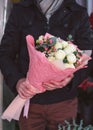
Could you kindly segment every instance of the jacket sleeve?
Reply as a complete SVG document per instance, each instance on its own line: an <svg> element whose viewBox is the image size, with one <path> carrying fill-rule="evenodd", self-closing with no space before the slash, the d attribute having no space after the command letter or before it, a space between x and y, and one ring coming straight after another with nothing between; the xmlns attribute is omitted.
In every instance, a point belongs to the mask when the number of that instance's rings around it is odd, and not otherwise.
<svg viewBox="0 0 93 130"><path fill-rule="evenodd" d="M75 42L76 44L77 42L78 47L82 50L92 50L93 49L93 45L91 41L91 32L89 20L88 15L86 10L85 9L80 13L82 13L82 17L80 19L80 24L78 29L76 33ZM85 69L81 69L75 73L73 81L73 86L79 86L82 81L88 77L88 68L83 68Z"/></svg>
<svg viewBox="0 0 93 130"><path fill-rule="evenodd" d="M87 11L85 8L81 13L80 17L80 21L79 28L77 30L75 38L75 43L77 43L79 48L82 50L92 50L93 49L93 45L91 41L91 37L90 39L91 35L91 31L90 27L89 18L87 12Z"/></svg>
<svg viewBox="0 0 93 130"><path fill-rule="evenodd" d="M7 84L13 92L16 92L16 88L15 87L18 80L24 76L19 72L19 71L16 64L15 59L16 61L16 57L19 53L20 49L20 29L18 25L18 16L17 9L16 5L14 5L9 18L6 25L4 34L1 41L0 48L0 68L5 80Z"/></svg>

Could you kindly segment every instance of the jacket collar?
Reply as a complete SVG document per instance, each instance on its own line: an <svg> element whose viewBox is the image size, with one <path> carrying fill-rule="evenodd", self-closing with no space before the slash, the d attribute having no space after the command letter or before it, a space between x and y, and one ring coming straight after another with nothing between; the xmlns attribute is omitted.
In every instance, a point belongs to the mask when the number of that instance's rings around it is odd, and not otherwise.
<svg viewBox="0 0 93 130"><path fill-rule="evenodd" d="M25 0L19 3L21 4L21 5L25 7L29 6L33 4L37 4L36 3L37 0ZM74 2L76 1L74 0L64 0L64 3L67 4Z"/></svg>
<svg viewBox="0 0 93 130"><path fill-rule="evenodd" d="M77 5L78 5L75 0L64 0L62 4L63 7L69 10L73 11L74 10L78 10L79 9ZM35 0L25 0L21 2L20 1L20 5L26 7L33 5L37 5L37 1ZM74 6L72 6L73 3Z"/></svg>
<svg viewBox="0 0 93 130"><path fill-rule="evenodd" d="M76 2L76 0L64 0L63 3L63 7L68 10L72 11L79 10L79 6Z"/></svg>

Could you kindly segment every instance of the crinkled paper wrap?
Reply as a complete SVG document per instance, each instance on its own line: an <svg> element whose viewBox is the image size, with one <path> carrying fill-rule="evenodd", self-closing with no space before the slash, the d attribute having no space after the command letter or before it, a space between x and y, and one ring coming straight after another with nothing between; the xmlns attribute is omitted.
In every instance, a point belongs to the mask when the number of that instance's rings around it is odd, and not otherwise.
<svg viewBox="0 0 93 130"><path fill-rule="evenodd" d="M23 99L19 97L19 94L12 102L4 112L2 116L2 119L8 119L6 120L11 121L12 118L16 120L18 120L20 116L20 114L25 103L26 103L26 99Z"/></svg>
<svg viewBox="0 0 93 130"><path fill-rule="evenodd" d="M82 61L81 60L81 65L80 65L75 69L70 68L66 69L63 69L63 66L59 65L56 65L60 63L55 64L55 63L51 64L42 52L36 50L34 46L34 38L32 36L28 35L26 38L27 42L27 44L29 55L30 62L29 65L29 70L28 70L26 79L25 83L29 86L31 85L33 94L41 93L46 91L44 87L43 89L42 83L45 82L49 82L50 80L59 81L63 80L67 77L74 73L76 71L84 67L85 67L85 62L89 60L91 58L85 54L81 57ZM29 99L21 99L18 95L12 102L9 106L5 111L2 116L2 119L7 119L9 121L13 120L11 119L19 120L20 115L23 108L24 106L24 116L28 117L29 105Z"/></svg>

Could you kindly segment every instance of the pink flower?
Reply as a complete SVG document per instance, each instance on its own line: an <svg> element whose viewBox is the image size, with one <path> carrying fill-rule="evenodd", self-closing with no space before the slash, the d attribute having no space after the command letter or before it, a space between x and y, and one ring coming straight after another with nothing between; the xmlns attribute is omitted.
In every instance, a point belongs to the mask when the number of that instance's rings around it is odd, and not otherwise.
<svg viewBox="0 0 93 130"><path fill-rule="evenodd" d="M48 53L51 53L51 50L49 50Z"/></svg>
<svg viewBox="0 0 93 130"><path fill-rule="evenodd" d="M46 51L49 49L46 47L45 50Z"/></svg>
<svg viewBox="0 0 93 130"><path fill-rule="evenodd" d="M50 38L50 34L46 33L46 36L45 34L44 39L49 39Z"/></svg>
<svg viewBox="0 0 93 130"><path fill-rule="evenodd" d="M51 45L53 42L53 40L51 39L49 41Z"/></svg>
<svg viewBox="0 0 93 130"><path fill-rule="evenodd" d="M56 50L55 46L52 46L53 51L57 51Z"/></svg>
<svg viewBox="0 0 93 130"><path fill-rule="evenodd" d="M43 44L43 40L39 40L39 43L42 44Z"/></svg>

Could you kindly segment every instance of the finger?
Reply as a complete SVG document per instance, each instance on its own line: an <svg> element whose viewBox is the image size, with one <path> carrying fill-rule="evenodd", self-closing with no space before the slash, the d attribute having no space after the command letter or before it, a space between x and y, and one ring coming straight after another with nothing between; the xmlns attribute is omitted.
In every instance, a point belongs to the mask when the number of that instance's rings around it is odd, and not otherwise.
<svg viewBox="0 0 93 130"><path fill-rule="evenodd" d="M55 84L56 85L64 80L60 81L56 81L50 80L49 83L54 85Z"/></svg>
<svg viewBox="0 0 93 130"><path fill-rule="evenodd" d="M64 81L63 80L59 82L56 81L52 82L51 82L53 86L59 87L57 86L62 86Z"/></svg>
<svg viewBox="0 0 93 130"><path fill-rule="evenodd" d="M47 90L53 90L57 88L47 86L43 87Z"/></svg>
<svg viewBox="0 0 93 130"><path fill-rule="evenodd" d="M71 77L67 77L66 79L59 81L50 81L51 84L56 86L60 86L60 87L64 86L64 82L66 82L71 79L73 78Z"/></svg>
<svg viewBox="0 0 93 130"><path fill-rule="evenodd" d="M30 95L34 93L26 88L24 88L24 93L26 93Z"/></svg>
<svg viewBox="0 0 93 130"><path fill-rule="evenodd" d="M25 96L23 93L19 92L19 96L23 99L24 99L28 98L26 97Z"/></svg>
<svg viewBox="0 0 93 130"><path fill-rule="evenodd" d="M23 85L27 91L28 90L32 95L34 93L33 88L34 88L31 84L30 87L27 83L23 82Z"/></svg>
<svg viewBox="0 0 93 130"><path fill-rule="evenodd" d="M47 83L48 82L41 84L44 86L48 86L52 87L55 86L51 83L49 82Z"/></svg>
<svg viewBox="0 0 93 130"><path fill-rule="evenodd" d="M55 87L60 85L60 82L54 81L49 81L49 83L46 83L44 84L53 88L55 88Z"/></svg>
<svg viewBox="0 0 93 130"><path fill-rule="evenodd" d="M72 77L69 77L64 80L62 80L62 81L57 83L56 85L60 87L61 88L67 85L72 79Z"/></svg>
<svg viewBox="0 0 93 130"><path fill-rule="evenodd" d="M31 96L32 94L24 90L25 89L20 89L19 92L20 93L25 97L26 97L26 98Z"/></svg>
<svg viewBox="0 0 93 130"><path fill-rule="evenodd" d="M69 78L68 76L67 81L71 81L74 76L70 77Z"/></svg>
<svg viewBox="0 0 93 130"><path fill-rule="evenodd" d="M27 89L29 89L30 88L27 83L23 82L22 85Z"/></svg>
<svg viewBox="0 0 93 130"><path fill-rule="evenodd" d="M49 90L53 88L54 87L51 87L47 85L43 85L43 87L47 90Z"/></svg>
<svg viewBox="0 0 93 130"><path fill-rule="evenodd" d="M45 88L47 89L54 90L52 89L62 88L63 87L63 83L61 82L62 83L56 82L57 83L53 82L54 83L50 84L49 83L44 85Z"/></svg>
<svg viewBox="0 0 93 130"><path fill-rule="evenodd" d="M20 87L20 90L22 87L23 90L29 94L34 94L31 88L31 85L30 87L26 84L24 83L26 82L23 82Z"/></svg>
<svg viewBox="0 0 93 130"><path fill-rule="evenodd" d="M62 88L64 86L62 85L60 86L56 86L50 87L51 86L46 86L44 87L48 90L54 90L58 88Z"/></svg>
<svg viewBox="0 0 93 130"><path fill-rule="evenodd" d="M23 86L21 87L20 87L18 91L21 91L28 94L30 94L32 93Z"/></svg>
<svg viewBox="0 0 93 130"><path fill-rule="evenodd" d="M70 79L66 79L63 83L63 86L65 86L69 83L71 82L72 78L68 78Z"/></svg>
<svg viewBox="0 0 93 130"><path fill-rule="evenodd" d="M19 94L22 98L26 98L32 94L28 91L23 83L21 83L17 90Z"/></svg>

